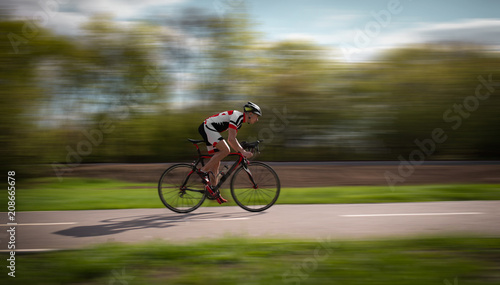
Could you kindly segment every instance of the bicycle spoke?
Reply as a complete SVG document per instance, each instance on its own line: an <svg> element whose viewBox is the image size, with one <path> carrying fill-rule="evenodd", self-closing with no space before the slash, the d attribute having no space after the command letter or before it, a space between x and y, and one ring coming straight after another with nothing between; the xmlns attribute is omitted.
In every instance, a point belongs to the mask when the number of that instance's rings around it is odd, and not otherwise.
<svg viewBox="0 0 500 285"><path fill-rule="evenodd" d="M164 172L159 182L158 189L160 197L164 205L175 212L186 213L194 210L200 206L205 199L204 185L197 175L192 173L192 166L185 164L179 164L171 167Z"/></svg>
<svg viewBox="0 0 500 285"><path fill-rule="evenodd" d="M259 192L259 195L260 193L263 197L266 196L267 196L268 199L272 199L274 197L264 192L265 191L266 191L265 189L261 189Z"/></svg>
<svg viewBox="0 0 500 285"><path fill-rule="evenodd" d="M262 211L268 208L274 204L279 196L280 186L279 179L274 171L268 166L262 163L254 162L248 166L250 172L251 178L244 168L241 168L235 173L231 182L231 191L234 199L237 204L246 210L251 211Z"/></svg>
<svg viewBox="0 0 500 285"><path fill-rule="evenodd" d="M241 196L241 200L245 200L245 198L252 194L254 189L248 189L247 191L243 192L242 192L238 195Z"/></svg>

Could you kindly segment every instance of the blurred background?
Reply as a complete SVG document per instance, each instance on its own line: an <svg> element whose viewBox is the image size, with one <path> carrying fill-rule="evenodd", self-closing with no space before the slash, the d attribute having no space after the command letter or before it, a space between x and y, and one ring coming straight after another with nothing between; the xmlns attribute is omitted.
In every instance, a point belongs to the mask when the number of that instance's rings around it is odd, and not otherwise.
<svg viewBox="0 0 500 285"><path fill-rule="evenodd" d="M425 154L425 160L500 160L500 56L500 19L497 14L500 3L490 1L364 1L277 1L272 3L257 0L163 1L149 0L134 4L127 1L22 0L2 2L0 9L0 101L0 131L2 169L21 168L34 164L63 165L103 162L123 163L184 161L194 156L193 148L185 138L198 138L197 126L208 116L221 111L241 108L246 101L253 101L262 107L264 115L258 124L241 128L238 136L240 140L265 139L266 145L259 159L273 161L358 160L398 160L400 156L408 158L413 150L420 149L414 142L433 138L433 130L441 128L446 138Z"/></svg>

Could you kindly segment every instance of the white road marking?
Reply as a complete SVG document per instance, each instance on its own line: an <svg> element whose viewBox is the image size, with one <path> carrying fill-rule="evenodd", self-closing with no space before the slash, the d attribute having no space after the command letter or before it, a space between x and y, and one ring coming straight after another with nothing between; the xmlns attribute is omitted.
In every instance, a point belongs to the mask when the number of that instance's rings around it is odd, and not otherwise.
<svg viewBox="0 0 500 285"><path fill-rule="evenodd" d="M59 223L26 223L16 224L12 223L4 224L0 224L0 228L2 226L6 227L7 226L39 226L56 225L68 225L77 224L77 222L61 222Z"/></svg>
<svg viewBox="0 0 500 285"><path fill-rule="evenodd" d="M429 216L450 215L474 215L485 214L481 212L458 212L456 213L410 213L390 214L369 214L349 215L339 215L342 217L384 217L403 216Z"/></svg>

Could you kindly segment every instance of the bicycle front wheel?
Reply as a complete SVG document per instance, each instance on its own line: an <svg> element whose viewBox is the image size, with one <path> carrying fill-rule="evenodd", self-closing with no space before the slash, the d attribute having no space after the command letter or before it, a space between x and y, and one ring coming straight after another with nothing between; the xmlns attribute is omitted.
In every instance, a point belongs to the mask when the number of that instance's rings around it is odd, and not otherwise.
<svg viewBox="0 0 500 285"><path fill-rule="evenodd" d="M273 205L278 199L280 191L280 183L277 173L269 166L260 162L251 162L246 169L242 165L235 173L232 178L230 187L232 196L234 200L239 206L248 211L255 212L264 211Z"/></svg>
<svg viewBox="0 0 500 285"><path fill-rule="evenodd" d="M180 213L188 213L200 207L204 201L206 197L205 187L201 178L197 173L193 171L193 166L188 164L177 164L168 168L162 175L158 184L158 190L160 198L164 205L171 210Z"/></svg>

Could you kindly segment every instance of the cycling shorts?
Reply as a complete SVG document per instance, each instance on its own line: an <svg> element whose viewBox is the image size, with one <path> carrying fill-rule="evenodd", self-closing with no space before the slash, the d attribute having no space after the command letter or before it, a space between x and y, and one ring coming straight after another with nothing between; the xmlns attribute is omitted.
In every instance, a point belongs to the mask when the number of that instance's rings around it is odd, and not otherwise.
<svg viewBox="0 0 500 285"><path fill-rule="evenodd" d="M203 123L199 126L198 130L200 134L206 143L208 152L212 154L219 150L213 148L223 139L223 138L219 132L214 129L210 128L207 124Z"/></svg>

